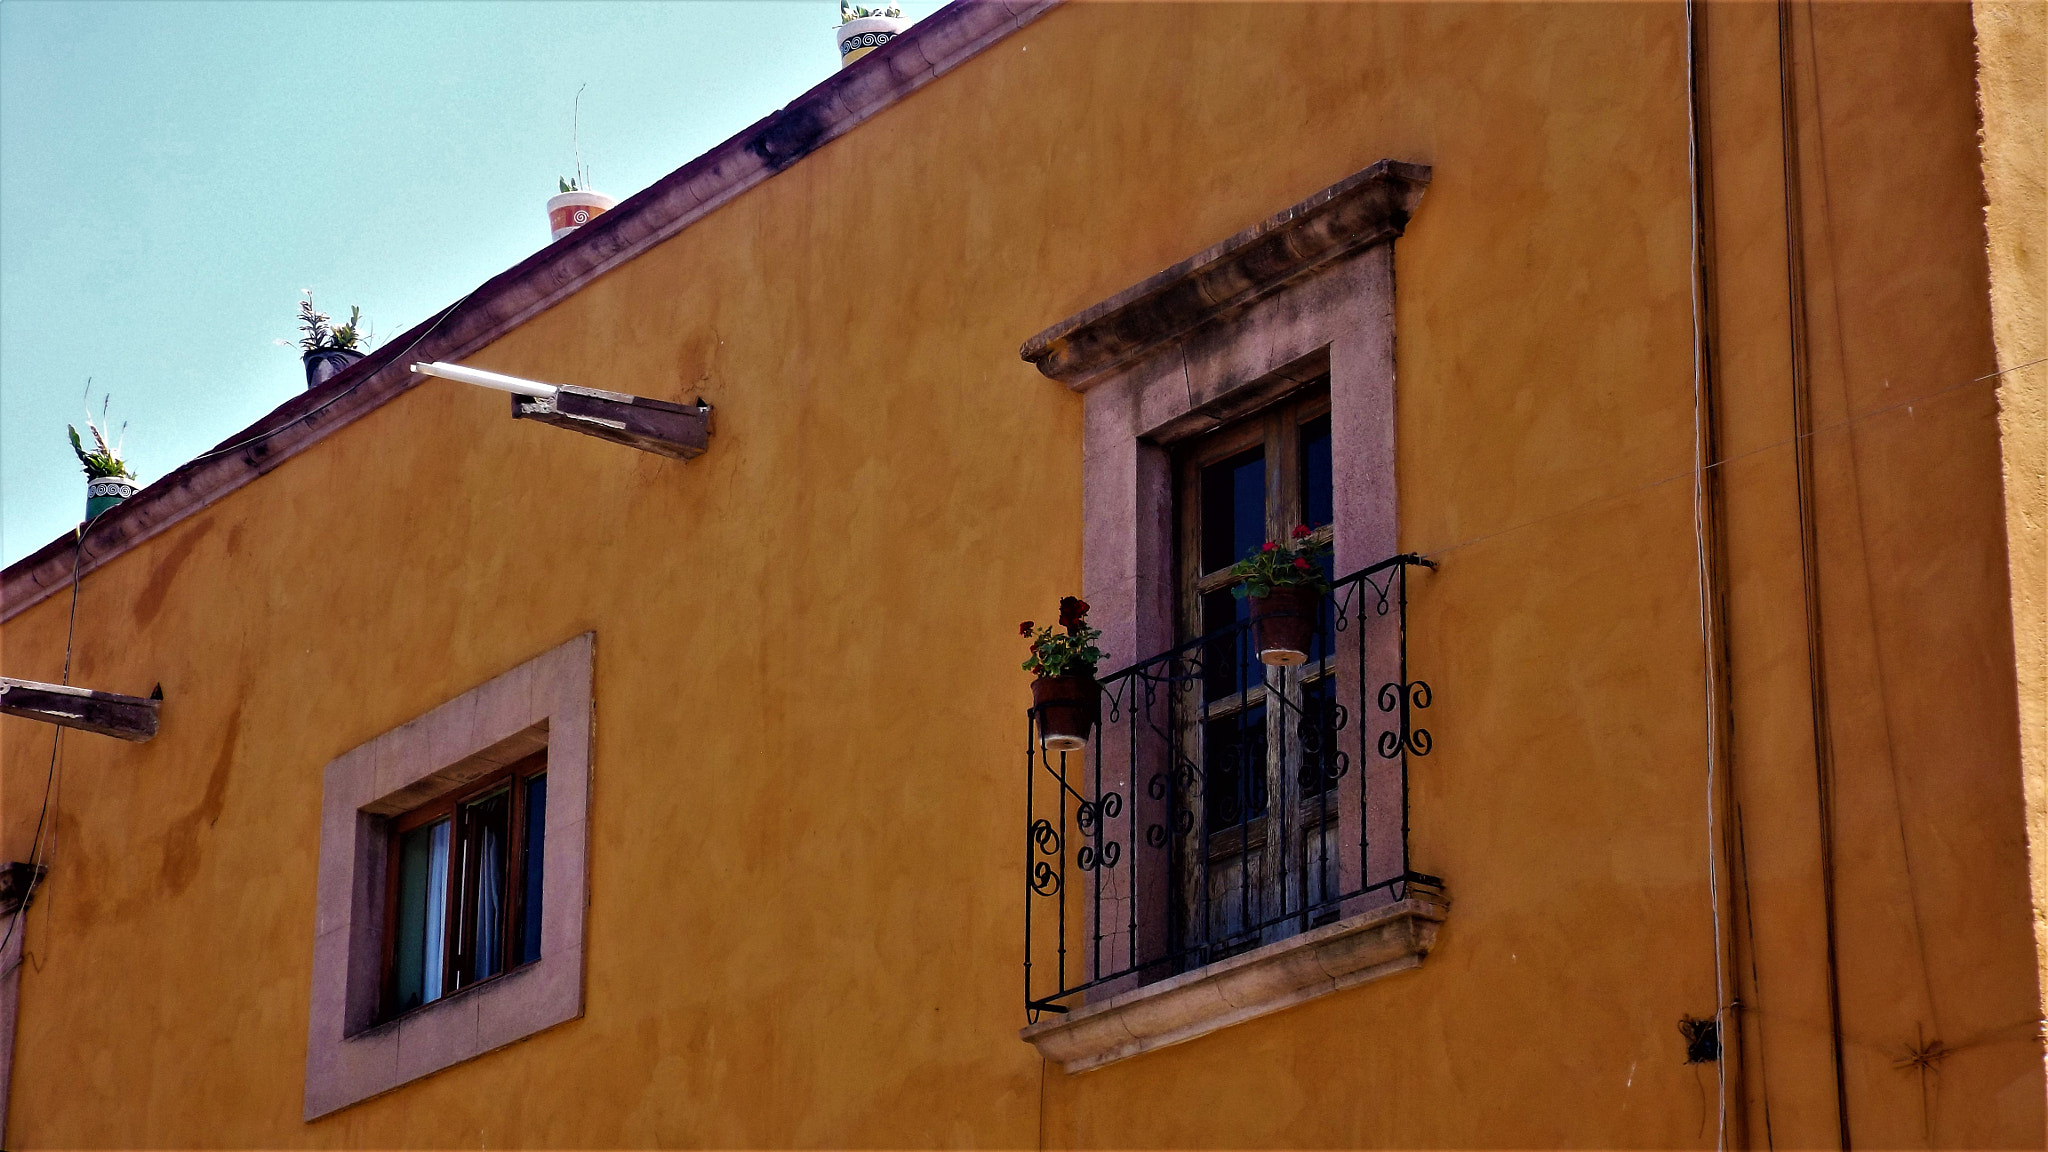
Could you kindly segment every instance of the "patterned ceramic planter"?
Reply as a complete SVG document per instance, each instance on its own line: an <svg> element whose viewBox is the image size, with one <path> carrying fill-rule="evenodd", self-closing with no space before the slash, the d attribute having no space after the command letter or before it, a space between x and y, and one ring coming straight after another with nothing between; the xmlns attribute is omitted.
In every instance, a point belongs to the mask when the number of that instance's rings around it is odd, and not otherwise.
<svg viewBox="0 0 2048 1152"><path fill-rule="evenodd" d="M898 17L871 16L856 18L836 28L835 35L839 48L842 68L858 60L895 37L910 26L911 20Z"/></svg>
<svg viewBox="0 0 2048 1152"><path fill-rule="evenodd" d="M547 206L553 240L559 240L616 205L617 201L609 196L585 190L558 193L549 199Z"/></svg>
<svg viewBox="0 0 2048 1152"><path fill-rule="evenodd" d="M303 354L308 389L316 387L339 374L348 367L363 358L364 353L352 350L334 349L323 349Z"/></svg>
<svg viewBox="0 0 2048 1152"><path fill-rule="evenodd" d="M87 486L86 519L90 521L133 495L138 489L138 485L131 479L120 477L97 477L88 479Z"/></svg>

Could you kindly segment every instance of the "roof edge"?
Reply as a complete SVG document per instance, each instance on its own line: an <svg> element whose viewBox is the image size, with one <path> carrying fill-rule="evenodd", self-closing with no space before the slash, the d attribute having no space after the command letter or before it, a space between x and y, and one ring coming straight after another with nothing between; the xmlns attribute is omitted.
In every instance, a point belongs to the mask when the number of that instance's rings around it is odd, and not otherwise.
<svg viewBox="0 0 2048 1152"><path fill-rule="evenodd" d="M461 360L943 75L1059 4L1062 0L955 0L855 63L842 69L783 107L628 198L570 236L544 247L315 389L298 394L213 449L183 464L85 527L62 536L0 571L0 623L9 620L71 583L75 572L81 577L200 511L413 387L419 381L407 371L411 360Z"/></svg>

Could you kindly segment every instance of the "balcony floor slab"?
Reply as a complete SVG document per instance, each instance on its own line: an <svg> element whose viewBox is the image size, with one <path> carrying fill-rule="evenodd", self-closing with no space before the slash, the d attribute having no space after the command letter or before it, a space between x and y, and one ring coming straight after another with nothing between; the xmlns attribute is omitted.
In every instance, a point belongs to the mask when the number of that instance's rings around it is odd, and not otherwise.
<svg viewBox="0 0 2048 1152"><path fill-rule="evenodd" d="M1186 1041L1338 991L1419 966L1432 948L1450 903L1441 891L1411 882L1406 898L1197 969L1125 992L1026 1027L1019 1035L1070 1075Z"/></svg>

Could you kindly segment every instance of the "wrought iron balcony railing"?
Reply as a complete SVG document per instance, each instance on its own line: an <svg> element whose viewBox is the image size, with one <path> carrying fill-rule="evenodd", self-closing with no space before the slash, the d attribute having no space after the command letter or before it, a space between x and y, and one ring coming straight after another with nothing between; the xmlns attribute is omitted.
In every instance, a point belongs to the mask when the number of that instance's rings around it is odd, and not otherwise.
<svg viewBox="0 0 2048 1152"><path fill-rule="evenodd" d="M1409 676L1406 653L1407 572L1433 562L1404 553L1337 580L1322 606L1305 664L1290 668L1260 664L1246 618L1100 679L1100 720L1086 749L1065 753L1045 747L1036 708L1030 714L1027 753L1025 992L1031 1019L1168 977L1400 899L1409 883L1441 883L1409 868L1408 757L1428 754L1432 739L1415 714L1430 705L1430 686Z"/></svg>

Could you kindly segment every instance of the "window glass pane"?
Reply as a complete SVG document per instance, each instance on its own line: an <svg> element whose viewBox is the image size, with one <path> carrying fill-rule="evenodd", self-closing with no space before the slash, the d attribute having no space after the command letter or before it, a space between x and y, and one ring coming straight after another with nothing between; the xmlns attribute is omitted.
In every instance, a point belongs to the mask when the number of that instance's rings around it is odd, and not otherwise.
<svg viewBox="0 0 2048 1152"><path fill-rule="evenodd" d="M399 1001L400 1009L439 999L445 992L444 969L451 822L444 819L412 834L424 833L424 881L421 886L420 943L418 951L420 978L416 987L417 999L409 1003L402 996Z"/></svg>
<svg viewBox="0 0 2048 1152"><path fill-rule="evenodd" d="M1304 523L1311 527L1319 527L1334 522L1331 421L1327 414L1300 425L1300 503Z"/></svg>
<svg viewBox="0 0 2048 1152"><path fill-rule="evenodd" d="M1203 646L1201 658L1205 700L1217 700L1243 690L1248 670L1262 667L1250 658L1248 636L1243 625L1249 620L1249 603L1226 588L1203 596L1201 630L1204 634L1222 633Z"/></svg>
<svg viewBox="0 0 2048 1152"><path fill-rule="evenodd" d="M416 1007L425 1002L425 967L432 826L426 826L401 834L399 846L396 919L394 934L392 1009L394 1013Z"/></svg>
<svg viewBox="0 0 2048 1152"><path fill-rule="evenodd" d="M1226 568L1265 541L1265 462L1260 448L1202 468L1200 479L1201 499L1200 547L1202 572Z"/></svg>
<svg viewBox="0 0 2048 1152"><path fill-rule="evenodd" d="M524 811L525 829L521 868L522 886L522 939L516 963L525 963L539 959L543 908L542 895L546 801L546 777L543 773L525 781Z"/></svg>
<svg viewBox="0 0 2048 1152"><path fill-rule="evenodd" d="M469 954L473 959L472 980L482 980L503 970L506 897L509 883L510 790L502 790L465 806L465 821L471 830L476 862L475 912Z"/></svg>
<svg viewBox="0 0 2048 1152"><path fill-rule="evenodd" d="M1210 832L1219 831L1263 815L1267 807L1265 709L1261 705L1203 725L1206 819Z"/></svg>

